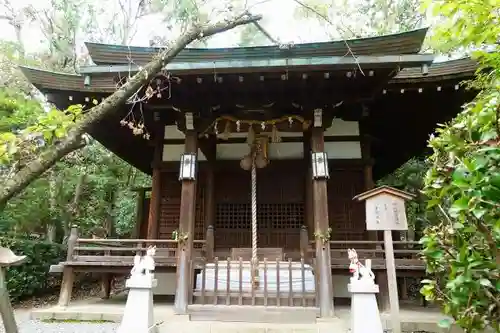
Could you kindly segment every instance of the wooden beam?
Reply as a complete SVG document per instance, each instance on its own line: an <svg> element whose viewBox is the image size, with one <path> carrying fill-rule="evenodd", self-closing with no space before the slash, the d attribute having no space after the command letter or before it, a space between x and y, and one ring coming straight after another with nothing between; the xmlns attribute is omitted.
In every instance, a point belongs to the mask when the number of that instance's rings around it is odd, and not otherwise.
<svg viewBox="0 0 500 333"><path fill-rule="evenodd" d="M182 180L180 211L179 237L180 237L178 245L177 283L175 299L174 310L177 314L187 314L190 291L193 287L191 284L193 243L195 224L196 190L196 179L194 180ZM186 131L185 150L186 153L196 153L198 150L198 144L197 133L194 131Z"/></svg>
<svg viewBox="0 0 500 333"><path fill-rule="evenodd" d="M318 278L320 317L333 317L334 313L333 302L333 290L331 268L331 261L330 246L328 242L324 243L320 237L316 237L316 256L318 273ZM328 208L327 179L312 179L313 204L314 228L316 234L320 234L324 235L328 232L329 226ZM312 128L311 133L311 148L313 152L324 152L324 133L323 128Z"/></svg>
<svg viewBox="0 0 500 333"><path fill-rule="evenodd" d="M209 163L215 163L216 159L216 147L217 139L215 135L209 135L208 138L203 138L198 141L198 144L201 151L205 156L206 158Z"/></svg>
<svg viewBox="0 0 500 333"><path fill-rule="evenodd" d="M161 187L161 180L162 174L161 170L158 166L162 159L163 147L164 126L158 126L156 131L155 142L155 147L153 160L154 168L153 166L152 183L152 188L150 198L150 203L148 219L147 235L147 239L158 239L158 229L160 214L160 209L162 192Z"/></svg>

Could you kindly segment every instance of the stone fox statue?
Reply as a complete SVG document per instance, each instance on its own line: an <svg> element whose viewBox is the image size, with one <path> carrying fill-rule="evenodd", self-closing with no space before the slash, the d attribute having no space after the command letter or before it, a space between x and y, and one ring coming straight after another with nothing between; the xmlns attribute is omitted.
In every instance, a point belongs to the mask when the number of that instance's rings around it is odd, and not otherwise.
<svg viewBox="0 0 500 333"><path fill-rule="evenodd" d="M146 251L146 255L142 257L138 253L134 258L134 265L131 271L131 276L138 275L150 275L155 269L155 263L153 258L156 252L156 246L149 246Z"/></svg>
<svg viewBox="0 0 500 333"><path fill-rule="evenodd" d="M371 260L366 259L366 266L361 263L358 259L357 253L355 249L348 249L348 258L350 261L349 270L353 275L353 279L356 280L362 279L365 280L374 280L375 276L371 270Z"/></svg>

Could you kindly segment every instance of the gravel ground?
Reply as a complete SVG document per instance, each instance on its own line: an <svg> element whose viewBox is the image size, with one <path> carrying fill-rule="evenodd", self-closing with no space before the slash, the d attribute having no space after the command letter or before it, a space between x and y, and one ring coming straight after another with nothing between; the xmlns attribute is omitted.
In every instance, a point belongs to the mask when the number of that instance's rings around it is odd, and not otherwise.
<svg viewBox="0 0 500 333"><path fill-rule="evenodd" d="M68 323L63 322L47 323L30 319L30 310L16 310L16 318L19 329L19 333L111 333L116 331L118 324L116 323L86 323L82 322ZM3 325L0 319L0 332L5 333Z"/></svg>

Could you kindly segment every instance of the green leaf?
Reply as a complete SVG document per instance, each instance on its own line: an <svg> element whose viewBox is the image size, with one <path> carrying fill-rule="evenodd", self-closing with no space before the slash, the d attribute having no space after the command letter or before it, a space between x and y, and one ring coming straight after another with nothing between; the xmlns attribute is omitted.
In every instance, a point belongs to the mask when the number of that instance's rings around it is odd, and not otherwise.
<svg viewBox="0 0 500 333"><path fill-rule="evenodd" d="M472 210L473 215L478 219L481 219L487 211L486 209L480 207Z"/></svg>
<svg viewBox="0 0 500 333"><path fill-rule="evenodd" d="M465 187L469 186L468 176L468 172L466 168L457 168L453 173L452 177L453 183L457 186L461 187Z"/></svg>

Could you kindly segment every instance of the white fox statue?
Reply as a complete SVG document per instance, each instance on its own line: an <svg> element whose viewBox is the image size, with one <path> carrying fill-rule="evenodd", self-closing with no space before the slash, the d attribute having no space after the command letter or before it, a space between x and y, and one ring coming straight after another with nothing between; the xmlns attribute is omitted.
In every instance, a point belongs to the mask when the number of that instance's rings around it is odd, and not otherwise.
<svg viewBox="0 0 500 333"><path fill-rule="evenodd" d="M366 262L366 266L361 263L358 259L357 253L355 249L348 249L348 258L350 261L349 270L353 275L352 280L360 280L374 281L375 277L371 269L371 260L367 259Z"/></svg>
<svg viewBox="0 0 500 333"><path fill-rule="evenodd" d="M153 258L156 252L156 246L149 246L146 251L146 255L142 257L138 254L134 257L134 265L131 271L131 276L144 275L150 276L155 269L155 263Z"/></svg>

